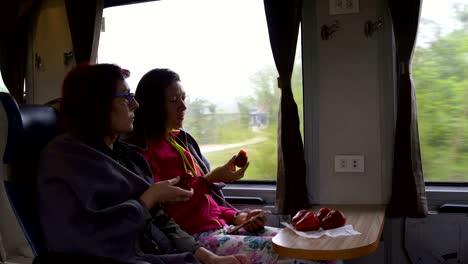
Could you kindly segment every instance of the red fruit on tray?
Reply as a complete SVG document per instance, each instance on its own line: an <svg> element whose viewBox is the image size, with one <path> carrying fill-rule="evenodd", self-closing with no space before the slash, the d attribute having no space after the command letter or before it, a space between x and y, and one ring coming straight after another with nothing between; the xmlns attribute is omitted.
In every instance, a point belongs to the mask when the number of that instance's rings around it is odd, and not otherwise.
<svg viewBox="0 0 468 264"><path fill-rule="evenodd" d="M179 187L186 190L190 190L191 186L191 183L193 179L193 177L191 173L185 172L187 173L182 174L180 177L179 181L175 186Z"/></svg>
<svg viewBox="0 0 468 264"><path fill-rule="evenodd" d="M345 225L346 221L346 217L338 210L331 210L322 221L322 227L325 229L331 229L341 227Z"/></svg>
<svg viewBox="0 0 468 264"><path fill-rule="evenodd" d="M305 216L299 221L297 222L295 226L296 230L301 231L312 231L319 230L320 228L320 221L317 217L314 212L307 212Z"/></svg>
<svg viewBox="0 0 468 264"><path fill-rule="evenodd" d="M330 208L324 207L326 208L321 208L317 214L317 219L318 217L321 222L331 210Z"/></svg>
<svg viewBox="0 0 468 264"><path fill-rule="evenodd" d="M240 150L235 160L235 165L238 167L244 167L246 164L248 160L248 158L246 152L244 150Z"/></svg>
<svg viewBox="0 0 468 264"><path fill-rule="evenodd" d="M298 211L294 217L293 217L291 221L291 225L295 226L297 222L301 220L309 211L305 209Z"/></svg>

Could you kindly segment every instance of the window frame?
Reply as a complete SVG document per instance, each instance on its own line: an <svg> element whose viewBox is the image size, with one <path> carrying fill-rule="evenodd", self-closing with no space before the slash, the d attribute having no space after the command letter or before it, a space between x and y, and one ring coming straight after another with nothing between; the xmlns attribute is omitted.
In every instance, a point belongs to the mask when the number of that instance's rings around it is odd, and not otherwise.
<svg viewBox="0 0 468 264"><path fill-rule="evenodd" d="M261 206L253 206L253 207L269 209L275 207L276 191L277 187L276 186L277 183L276 180L243 180L230 183L226 183L226 186L222 188L224 196L229 197L235 196L252 197L258 197L264 200L265 204ZM157 1L159 0L104 0L104 9L106 8L122 6L141 3ZM302 73L302 84L304 81L304 76ZM304 94L304 102L307 101ZM300 55L303 61L303 54ZM301 44L303 46L303 40ZM302 89L304 91L303 86ZM305 109L305 103L304 106Z"/></svg>
<svg viewBox="0 0 468 264"><path fill-rule="evenodd" d="M427 203L429 212L435 212L439 211L440 207L445 204L449 203L458 204L468 204L468 181L464 182L456 181L428 181L424 179ZM418 34L422 30L418 29ZM424 173L424 164L423 167L423 175ZM421 3L421 9L423 4L425 3ZM414 48L416 50L416 42ZM422 18L420 17L420 23ZM419 23L419 27L422 25ZM414 88L417 89L417 87Z"/></svg>
<svg viewBox="0 0 468 264"><path fill-rule="evenodd" d="M275 204L276 194L276 181L258 181L246 180L244 181L237 181L233 183L226 184L226 186L222 189L224 194L227 198L235 196L248 197L258 197L264 200L265 203L264 206L273 205Z"/></svg>

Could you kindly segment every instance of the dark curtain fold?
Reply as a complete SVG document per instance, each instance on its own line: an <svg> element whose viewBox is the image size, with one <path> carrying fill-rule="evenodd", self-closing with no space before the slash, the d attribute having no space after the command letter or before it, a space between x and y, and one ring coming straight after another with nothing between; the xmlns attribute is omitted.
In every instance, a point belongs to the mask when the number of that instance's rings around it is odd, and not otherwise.
<svg viewBox="0 0 468 264"><path fill-rule="evenodd" d="M24 103L24 81L26 73L26 69L28 48L28 35L34 11L40 4L40 0L17 0L13 1L3 1L0 5L0 70L5 84L10 93L18 103Z"/></svg>
<svg viewBox="0 0 468 264"><path fill-rule="evenodd" d="M87 62L95 62L93 56L99 40L99 36L102 18L103 1L100 0L96 1L87 1L65 0L67 16L71 35L73 48L76 64Z"/></svg>
<svg viewBox="0 0 468 264"><path fill-rule="evenodd" d="M427 212L427 204L424 179L422 168L418 127L415 88L413 84L411 73L411 59L413 51L418 27L421 4L421 0L393 0L388 2L391 15L396 45L397 71L397 117L395 134L393 176L392 181L392 194L390 202L387 208L387 215L395 217L424 217Z"/></svg>
<svg viewBox="0 0 468 264"><path fill-rule="evenodd" d="M286 1L276 0L264 0L264 4L271 46L275 62L279 75L278 82L281 92L278 126L278 160L276 205L278 213L287 214L293 214L299 210L309 206L307 195L306 180L306 168L304 156L304 150L300 130L300 124L297 106L294 100L291 87L291 79L294 63L298 35L302 9L302 0L290 0Z"/></svg>

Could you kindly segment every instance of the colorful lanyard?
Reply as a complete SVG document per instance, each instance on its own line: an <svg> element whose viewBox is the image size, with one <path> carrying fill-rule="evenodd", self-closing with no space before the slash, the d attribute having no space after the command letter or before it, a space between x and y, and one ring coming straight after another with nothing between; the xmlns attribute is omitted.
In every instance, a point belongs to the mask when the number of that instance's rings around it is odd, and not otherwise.
<svg viewBox="0 0 468 264"><path fill-rule="evenodd" d="M184 152L185 149L179 144L175 141L175 136L173 133L172 136L169 142L176 150L179 154L183 160L183 163L185 171L187 172L187 166L188 166L193 176L197 176L198 175L195 169L192 165L192 164L188 159ZM194 164L195 164L195 162L192 156L190 156ZM189 155L191 155L190 153L189 151Z"/></svg>
<svg viewBox="0 0 468 264"><path fill-rule="evenodd" d="M168 140L171 145L173 146L183 159L183 163L185 171L187 171L187 166L188 166L193 175L196 176L198 175L195 169L189 161L184 153L185 149L189 154L195 166L198 166L199 170L203 176L203 172L194 159L190 152L188 151L178 143L175 141L176 135L173 133L177 131L178 130L173 130L172 132L172 136L170 140ZM237 211L239 211L239 209L238 209L233 206L222 197L217 194L215 193L217 192L210 192L226 203L228 206Z"/></svg>

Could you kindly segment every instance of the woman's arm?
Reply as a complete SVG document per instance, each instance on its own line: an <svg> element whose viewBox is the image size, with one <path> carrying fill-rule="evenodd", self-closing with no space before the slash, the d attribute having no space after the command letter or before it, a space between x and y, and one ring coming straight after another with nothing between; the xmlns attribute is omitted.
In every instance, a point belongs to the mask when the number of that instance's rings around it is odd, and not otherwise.
<svg viewBox="0 0 468 264"><path fill-rule="evenodd" d="M175 186L178 182L180 178L178 177L164 181L163 182L160 176L160 169L154 158L150 152L144 152L143 155L150 167L150 170L152 174L152 181L156 182L147 190L142 194L140 198L145 204L148 208L152 208L157 203L175 202L184 201L188 200L194 194L193 190L188 191Z"/></svg>
<svg viewBox="0 0 468 264"><path fill-rule="evenodd" d="M174 186L181 178L177 177L172 179L155 183L144 192L139 198L144 204L148 208L153 208L156 204L161 203L170 203L186 201L190 199L194 193L193 189L189 190L185 190L181 188Z"/></svg>
<svg viewBox="0 0 468 264"><path fill-rule="evenodd" d="M131 173L123 168L116 168L113 160L98 151L83 144L75 143L67 138L47 147L42 154L39 162L38 175L38 188L39 210L42 226L50 249L63 252L72 251L99 255L102 250L115 252L117 255L130 250L128 245L136 242L145 222L145 211L142 205L134 198L134 194L144 190L149 187L148 183L132 174L133 178L127 178L124 173ZM112 245L104 249L102 245Z"/></svg>
<svg viewBox="0 0 468 264"><path fill-rule="evenodd" d="M211 183L218 182L232 182L240 179L243 177L245 172L249 165L249 162L243 167L237 170L236 169L234 163L236 156L233 156L230 160L223 165L220 166L216 168L204 176L207 181Z"/></svg>
<svg viewBox="0 0 468 264"><path fill-rule="evenodd" d="M219 207L221 211L221 218L225 220L227 224L234 224L234 220L236 215L238 211L234 209L226 207L220 206Z"/></svg>
<svg viewBox="0 0 468 264"><path fill-rule="evenodd" d="M244 224L244 229L250 232L254 232L264 228L264 227L266 223L267 219L262 210L258 209L252 209L254 210L240 212L235 216L234 221L233 221L236 226Z"/></svg>
<svg viewBox="0 0 468 264"><path fill-rule="evenodd" d="M198 244L193 237L181 229L179 225L175 223L173 219L166 215L162 209L156 209L156 208L152 210L153 219L155 219L154 224L156 224L159 229L164 232L164 233L172 242L177 249L181 252L189 252L194 253L201 245Z"/></svg>

